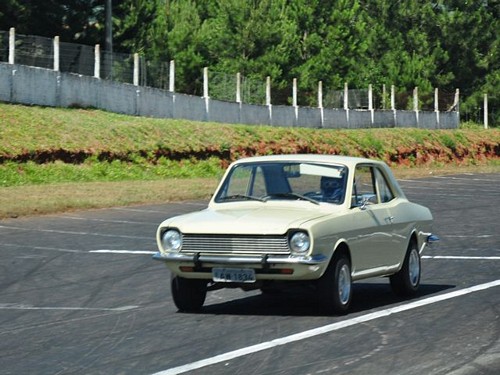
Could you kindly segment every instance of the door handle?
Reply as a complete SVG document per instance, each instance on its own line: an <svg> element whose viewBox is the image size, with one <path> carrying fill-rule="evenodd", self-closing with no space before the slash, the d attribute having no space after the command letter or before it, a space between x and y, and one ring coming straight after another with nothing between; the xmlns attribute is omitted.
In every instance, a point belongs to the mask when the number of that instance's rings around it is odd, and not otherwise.
<svg viewBox="0 0 500 375"><path fill-rule="evenodd" d="M385 218L386 223L387 222L390 222L392 224L394 220L394 216L389 216Z"/></svg>

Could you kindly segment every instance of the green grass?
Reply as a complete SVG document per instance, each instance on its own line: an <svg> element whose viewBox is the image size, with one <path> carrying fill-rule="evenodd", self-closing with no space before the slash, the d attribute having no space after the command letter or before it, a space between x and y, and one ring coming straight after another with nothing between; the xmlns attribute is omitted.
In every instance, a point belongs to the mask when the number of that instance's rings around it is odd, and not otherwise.
<svg viewBox="0 0 500 375"><path fill-rule="evenodd" d="M31 161L24 163L7 162L0 166L0 187L33 185L72 182L89 182L144 181L152 181L173 178L220 177L223 171L221 167L220 160L213 157L207 160L192 160L172 161L162 156L155 164L149 163L144 159L127 162L116 160L110 162L97 160L92 157L87 159L81 164L72 164L59 161L41 164L37 164Z"/></svg>
<svg viewBox="0 0 500 375"><path fill-rule="evenodd" d="M16 216L36 213L47 213L76 208L104 207L171 200L205 198L209 196L228 164L234 160L244 156L286 153L318 153L373 157L387 161L399 174L414 172L423 174L470 170L499 171L500 141L500 129L484 129L467 123L464 129L451 130L397 129L334 130L202 123L185 120L155 119L121 115L95 110L48 108L0 103L0 217Z"/></svg>

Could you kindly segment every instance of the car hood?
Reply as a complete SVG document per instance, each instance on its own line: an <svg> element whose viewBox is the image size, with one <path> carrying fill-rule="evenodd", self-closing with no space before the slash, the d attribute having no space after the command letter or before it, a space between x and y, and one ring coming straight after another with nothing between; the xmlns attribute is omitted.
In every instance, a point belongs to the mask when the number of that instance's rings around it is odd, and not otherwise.
<svg viewBox="0 0 500 375"><path fill-rule="evenodd" d="M183 233L237 234L285 234L289 228L300 228L304 223L327 215L332 214L331 210L327 211L319 209L308 209L303 206L299 208L281 207L270 207L266 206L260 207L225 209L218 209L208 208L202 211L197 212L175 217L165 221L162 226L176 227Z"/></svg>

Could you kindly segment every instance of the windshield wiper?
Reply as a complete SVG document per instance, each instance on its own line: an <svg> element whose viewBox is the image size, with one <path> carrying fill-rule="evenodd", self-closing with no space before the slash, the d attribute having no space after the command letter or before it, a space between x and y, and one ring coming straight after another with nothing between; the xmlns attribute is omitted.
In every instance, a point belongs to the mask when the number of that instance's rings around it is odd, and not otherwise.
<svg viewBox="0 0 500 375"><path fill-rule="evenodd" d="M287 193L278 193L270 194L265 198L266 202L270 197L294 198L308 201L317 205L321 204L320 203L314 199L297 193L289 192Z"/></svg>
<svg viewBox="0 0 500 375"><path fill-rule="evenodd" d="M236 194L227 196L221 198L222 201L232 200L236 200L240 199L245 200L253 200L262 202L266 202L266 199L261 198L253 196L241 194Z"/></svg>

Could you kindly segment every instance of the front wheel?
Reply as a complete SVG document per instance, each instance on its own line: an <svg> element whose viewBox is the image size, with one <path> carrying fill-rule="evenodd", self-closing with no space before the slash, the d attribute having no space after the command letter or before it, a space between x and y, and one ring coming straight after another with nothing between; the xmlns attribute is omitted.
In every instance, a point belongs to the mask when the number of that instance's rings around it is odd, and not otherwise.
<svg viewBox="0 0 500 375"><path fill-rule="evenodd" d="M207 292L207 282L203 280L192 279L188 279L178 276L172 275L171 280L171 291L174 302L179 311L186 312L191 312L199 310L203 306Z"/></svg>
<svg viewBox="0 0 500 375"><path fill-rule="evenodd" d="M319 280L318 289L320 299L322 304L328 313L345 314L349 309L352 297L352 291L351 268L348 258L344 255L334 257L324 274Z"/></svg>
<svg viewBox="0 0 500 375"><path fill-rule="evenodd" d="M421 260L416 243L412 241L409 246L405 257L403 265L400 271L390 277L390 282L393 292L399 296L408 297L416 294L420 284L421 272Z"/></svg>

